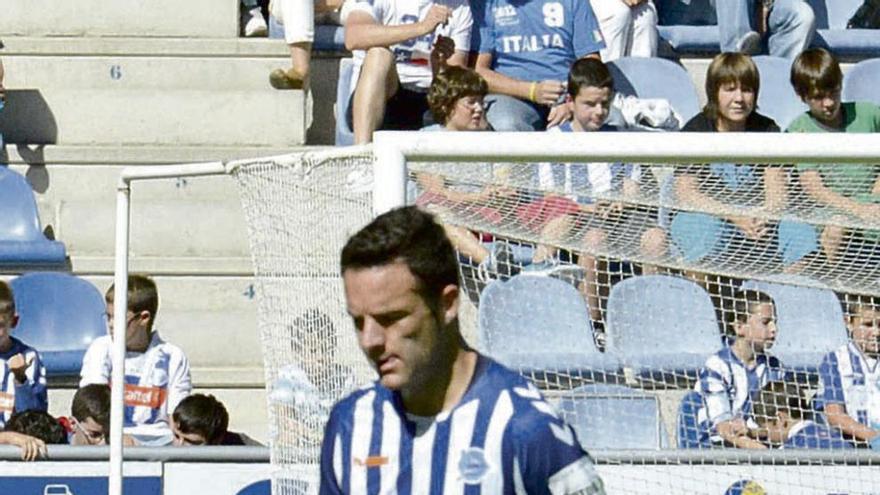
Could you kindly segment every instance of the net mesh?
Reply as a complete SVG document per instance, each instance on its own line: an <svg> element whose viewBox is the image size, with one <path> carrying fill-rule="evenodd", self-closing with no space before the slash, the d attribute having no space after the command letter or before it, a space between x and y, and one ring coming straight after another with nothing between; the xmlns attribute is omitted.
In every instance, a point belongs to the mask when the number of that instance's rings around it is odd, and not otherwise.
<svg viewBox="0 0 880 495"><path fill-rule="evenodd" d="M608 493L875 493L880 485L880 466L867 446L880 425L880 368L876 368L880 323L880 262L877 166L575 163L450 163L441 161L409 163L408 201L436 213L458 251L465 296L470 303L461 316L467 339L479 349L539 384L599 462ZM260 292L260 326L265 346L271 417L273 462L279 466L274 491L287 494L312 489L323 423L331 404L354 386L373 377L360 356L345 314L337 258L346 237L370 219L370 156L311 154L280 160L248 163L238 168ZM734 445L772 450L733 449Z"/></svg>

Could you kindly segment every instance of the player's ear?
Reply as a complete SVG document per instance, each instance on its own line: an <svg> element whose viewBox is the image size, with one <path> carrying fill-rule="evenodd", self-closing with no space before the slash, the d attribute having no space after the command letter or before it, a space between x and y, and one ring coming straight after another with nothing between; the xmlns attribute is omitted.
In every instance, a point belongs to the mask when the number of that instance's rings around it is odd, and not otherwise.
<svg viewBox="0 0 880 495"><path fill-rule="evenodd" d="M458 317L459 301L459 287L454 284L449 284L443 288L440 298L440 308L444 323L449 324L453 322Z"/></svg>

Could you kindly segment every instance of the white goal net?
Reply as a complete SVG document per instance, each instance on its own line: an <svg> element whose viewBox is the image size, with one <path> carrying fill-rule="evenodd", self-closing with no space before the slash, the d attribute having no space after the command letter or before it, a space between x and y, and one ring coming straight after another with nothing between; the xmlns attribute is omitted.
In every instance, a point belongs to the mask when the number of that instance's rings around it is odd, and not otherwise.
<svg viewBox="0 0 880 495"><path fill-rule="evenodd" d="M375 178L373 152L367 149L323 151L235 163L254 259L270 412L274 494L314 493L323 424L334 401L374 376L359 352L344 306L338 256L347 237L373 218L373 205L403 202L434 211L458 249L466 305L461 324L471 345L530 378L552 401L596 459L609 493L867 494L880 492L880 457L869 447L880 426L880 244L880 146L865 139L839 136L840 141L792 136L742 136L724 141L713 136L619 134L610 137L545 135L386 135ZM405 164L406 181L391 178Z"/></svg>

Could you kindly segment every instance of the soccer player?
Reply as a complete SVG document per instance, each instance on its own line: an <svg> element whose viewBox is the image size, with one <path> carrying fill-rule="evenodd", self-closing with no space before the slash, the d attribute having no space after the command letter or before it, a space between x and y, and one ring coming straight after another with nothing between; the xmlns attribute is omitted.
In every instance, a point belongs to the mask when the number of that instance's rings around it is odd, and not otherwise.
<svg viewBox="0 0 880 495"><path fill-rule="evenodd" d="M849 449L853 448L836 430L830 429L812 420L811 408L795 384L777 381L768 383L756 397L752 406L752 415L760 430L759 434L771 447L788 448L832 449Z"/></svg>
<svg viewBox="0 0 880 495"><path fill-rule="evenodd" d="M481 494L548 493L585 494L605 492L588 454L582 449L572 430L543 398L536 388L519 375L468 348L460 332L458 317L459 293L457 261L452 246L432 216L413 206L386 212L351 237L341 253L341 268L348 311L353 320L359 345L379 374L378 381L347 396L333 408L326 428L321 460L321 494L388 493L411 494L464 492L465 487L479 487Z"/></svg>
<svg viewBox="0 0 880 495"><path fill-rule="evenodd" d="M757 425L750 414L753 395L769 382L783 380L784 374L780 361L768 352L776 337L776 315L774 303L770 296L760 291L735 289L733 293L733 311L726 314L725 333L733 338L733 342L708 358L695 386L695 391L701 395L704 402L697 415L701 445L708 447L715 445L731 445L735 447L763 449L767 447L757 439Z"/></svg>
<svg viewBox="0 0 880 495"><path fill-rule="evenodd" d="M880 314L880 298L875 296L847 295L844 300L846 325L850 334L850 342L825 356L820 367L820 386L816 398L816 408L823 411L829 425L837 428L846 436L861 444L867 443L875 450L880 450L880 386Z"/></svg>
<svg viewBox="0 0 880 495"><path fill-rule="evenodd" d="M5 361L10 378L4 373L2 383L6 384L8 380L13 387L2 387L0 394L0 427L4 424L11 413L32 410L47 411L48 405L46 379L46 371L39 353L33 348L10 334L20 320L15 309L14 296L10 286L5 282L0 280L0 360Z"/></svg>
<svg viewBox="0 0 880 495"><path fill-rule="evenodd" d="M158 294L155 283L151 278L141 275L130 275L128 282L128 307L126 311L126 335L124 431L142 445L169 445L173 439L169 423L170 414L180 401L191 393L190 365L183 351L178 347L162 340L153 327L158 307ZM99 337L92 342L83 359L80 387L92 384L110 384L112 369L112 335L114 331L114 289L112 285L105 295L110 335Z"/></svg>

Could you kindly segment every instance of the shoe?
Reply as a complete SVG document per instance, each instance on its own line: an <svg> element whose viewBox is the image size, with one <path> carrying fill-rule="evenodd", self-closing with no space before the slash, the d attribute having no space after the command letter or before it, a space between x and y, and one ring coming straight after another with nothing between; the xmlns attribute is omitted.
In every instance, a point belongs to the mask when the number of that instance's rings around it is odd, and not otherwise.
<svg viewBox="0 0 880 495"><path fill-rule="evenodd" d="M266 37L268 34L268 26L261 12L260 8L255 8L244 15L248 18L244 26L243 33L245 37Z"/></svg>
<svg viewBox="0 0 880 495"><path fill-rule="evenodd" d="M736 51L748 55L754 55L760 53L762 40L760 34L754 31L749 31L739 39L736 45Z"/></svg>
<svg viewBox="0 0 880 495"><path fill-rule="evenodd" d="M495 242L493 248L488 257L477 266L477 276L482 282L487 283L494 279L501 278L501 276L512 277L513 254L508 243L501 242Z"/></svg>
<svg viewBox="0 0 880 495"><path fill-rule="evenodd" d="M292 68L287 70L281 69L276 69L271 72L269 78L270 84L274 89L281 90L300 90L304 88L305 84L305 78Z"/></svg>

